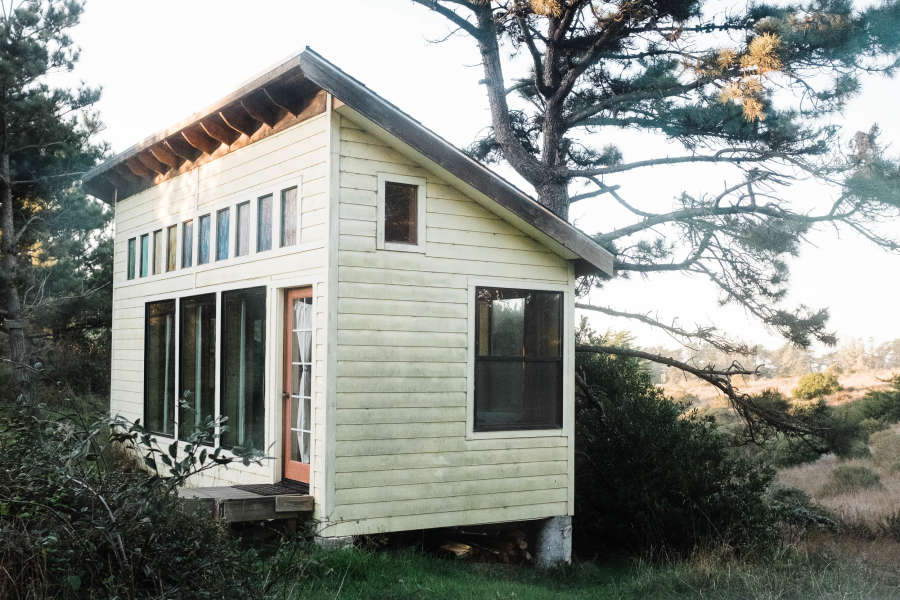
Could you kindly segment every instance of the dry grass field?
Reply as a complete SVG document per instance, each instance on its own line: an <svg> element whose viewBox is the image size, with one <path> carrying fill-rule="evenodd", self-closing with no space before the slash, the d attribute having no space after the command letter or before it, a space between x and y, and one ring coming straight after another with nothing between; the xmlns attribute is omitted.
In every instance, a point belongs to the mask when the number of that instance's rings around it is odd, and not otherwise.
<svg viewBox="0 0 900 600"><path fill-rule="evenodd" d="M839 375L838 379L843 389L825 398L829 404L839 404L858 399L870 391L890 389L888 381L897 372L887 369L852 372ZM666 394L678 399L691 398L698 407L726 405L724 397L713 387L692 376L687 375L673 377L662 386ZM753 394L760 393L767 389L774 389L789 397L801 376L768 378L758 377L735 377L735 383L740 390Z"/></svg>
<svg viewBox="0 0 900 600"><path fill-rule="evenodd" d="M779 482L787 486L799 488L807 492L814 501L829 510L847 527L860 533L876 536L886 532L887 528L896 528L895 535L900 534L900 423L890 429L873 434L870 439L871 457L848 460L841 460L833 455L827 455L814 462L781 470L778 475ZM849 466L855 473L865 473L864 469L878 477L877 484L865 485L857 481L835 486L836 471L842 468L847 473Z"/></svg>

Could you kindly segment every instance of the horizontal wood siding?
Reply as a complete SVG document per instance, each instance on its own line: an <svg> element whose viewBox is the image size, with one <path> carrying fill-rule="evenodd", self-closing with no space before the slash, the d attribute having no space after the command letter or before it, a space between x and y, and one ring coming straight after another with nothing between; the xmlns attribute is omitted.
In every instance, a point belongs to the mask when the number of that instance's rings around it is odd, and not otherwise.
<svg viewBox="0 0 900 600"><path fill-rule="evenodd" d="M311 480L312 494L319 497L324 489L325 466L324 401L327 337L328 188L327 173L328 116L322 114L117 203L116 214L112 339L111 412L132 419L143 419L144 306L147 301L210 291L263 285L271 287L304 279L316 284L314 323L316 340L313 391L313 438ZM231 205L234 220L234 205L301 180L301 228L296 251L279 251L277 240L273 240L274 250L257 254L252 246L249 255L158 275L126 281L127 240L155 230ZM276 325L278 304L273 295L268 305L268 378L266 422L267 455L278 455L281 434L280 411L281 386L279 377L282 346L280 329ZM267 483L280 478L279 462L268 459L261 467L236 465L211 471L191 481L192 485L207 486L246 483ZM278 197L273 201L273 217L278 216Z"/></svg>
<svg viewBox="0 0 900 600"><path fill-rule="evenodd" d="M466 439L468 286L469 276L524 279L540 283L569 284L569 264L410 160L344 119L340 131L340 171L336 401L335 411L334 510L321 532L328 536L538 518L566 514L571 489L569 436ZM421 253L376 250L377 173L392 173L426 179L426 251Z"/></svg>

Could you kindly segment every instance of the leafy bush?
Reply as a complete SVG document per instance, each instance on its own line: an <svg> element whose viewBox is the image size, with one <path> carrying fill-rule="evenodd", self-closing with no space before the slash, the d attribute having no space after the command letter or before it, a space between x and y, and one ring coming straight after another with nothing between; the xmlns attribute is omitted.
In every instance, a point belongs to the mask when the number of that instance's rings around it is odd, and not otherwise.
<svg viewBox="0 0 900 600"><path fill-rule="evenodd" d="M576 360L580 391L576 399L576 487L574 541L582 555L619 550L638 551L657 549L686 552L697 546L725 544L742 548L761 547L772 541L775 529L763 495L775 475L770 468L729 451L728 438L717 429L715 421L667 398L651 381L649 374L638 361L605 355L579 353ZM582 330L582 340L591 343L608 343L612 341Z"/></svg>
<svg viewBox="0 0 900 600"><path fill-rule="evenodd" d="M842 388L835 374L830 372L824 373L808 373L800 378L797 385L791 393L796 398L804 400L811 400L825 396L841 390Z"/></svg>
<svg viewBox="0 0 900 600"><path fill-rule="evenodd" d="M867 467L860 465L838 465L831 474L829 479L820 491L820 495L825 496L832 496L844 493L848 493L866 489L883 487L879 475Z"/></svg>
<svg viewBox="0 0 900 600"><path fill-rule="evenodd" d="M820 530L835 531L839 528L837 521L824 509L814 504L806 492L796 488L783 487L777 486L770 491L768 498L768 504L776 521L781 525L789 540L797 540L810 530Z"/></svg>
<svg viewBox="0 0 900 600"><path fill-rule="evenodd" d="M900 464L900 434L892 430L882 430L870 435L869 442L874 462L881 467L888 468L895 463Z"/></svg>
<svg viewBox="0 0 900 600"><path fill-rule="evenodd" d="M230 462L231 457L207 454L199 448L209 440L198 434L195 446L184 451L169 447L163 448L136 423L113 437L139 446L148 465L156 460L171 467L151 473L142 470L122 473L122 452L108 442L110 432L105 421L94 422L77 414L49 416L47 410L9 410L0 423L0 560L5 574L0 579L0 598L242 598L254 595L253 574L246 568L252 557L207 514L201 514L178 498L176 486L192 474L212 464Z"/></svg>

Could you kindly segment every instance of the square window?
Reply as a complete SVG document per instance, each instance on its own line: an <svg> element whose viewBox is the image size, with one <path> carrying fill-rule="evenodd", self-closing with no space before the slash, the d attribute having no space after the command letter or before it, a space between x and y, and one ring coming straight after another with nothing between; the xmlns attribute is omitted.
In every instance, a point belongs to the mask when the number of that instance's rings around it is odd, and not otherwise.
<svg viewBox="0 0 900 600"><path fill-rule="evenodd" d="M562 427L563 389L563 292L502 288L476 287L475 295L474 431L501 431L539 429L558 429Z"/></svg>
<svg viewBox="0 0 900 600"><path fill-rule="evenodd" d="M417 221L418 213L417 205L418 193L418 186L409 184L386 181L385 186L385 201L384 236L385 242L412 244L418 244L418 225Z"/></svg>
<svg viewBox="0 0 900 600"><path fill-rule="evenodd" d="M413 252L425 252L425 192L426 180L422 178L390 174L378 174L377 213L376 211L377 226L376 249Z"/></svg>

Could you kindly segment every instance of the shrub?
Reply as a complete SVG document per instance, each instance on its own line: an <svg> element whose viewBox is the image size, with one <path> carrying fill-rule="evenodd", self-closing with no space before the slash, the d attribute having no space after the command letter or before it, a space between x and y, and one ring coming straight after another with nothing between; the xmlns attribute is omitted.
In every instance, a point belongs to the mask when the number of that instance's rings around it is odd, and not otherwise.
<svg viewBox="0 0 900 600"><path fill-rule="evenodd" d="M748 549L767 545L776 531L763 495L775 475L770 468L729 451L727 436L718 431L714 420L671 400L652 384L649 374L638 361L605 355L579 353L576 361L581 390L576 399L576 496L574 539L577 551L586 555L620 550L643 551L658 549L687 552L697 546L723 544ZM583 332L594 343L608 342Z"/></svg>
<svg viewBox="0 0 900 600"><path fill-rule="evenodd" d="M900 463L900 433L890 430L883 430L872 434L869 438L869 443L871 450L873 459L876 464L884 468L888 468L895 463Z"/></svg>
<svg viewBox="0 0 900 600"><path fill-rule="evenodd" d="M838 465L831 474L830 478L820 491L820 495L825 496L832 496L844 493L848 493L873 488L883 488L879 475L867 467L859 465Z"/></svg>
<svg viewBox="0 0 900 600"><path fill-rule="evenodd" d="M824 373L808 373L800 378L797 385L791 393L796 398L804 400L811 400L825 396L841 390L842 388L835 374L830 372Z"/></svg>
<svg viewBox="0 0 900 600"><path fill-rule="evenodd" d="M837 521L824 509L814 504L806 492L797 488L777 486L770 491L768 498L768 504L776 521L780 524L790 540L796 540L811 530L837 531L838 527Z"/></svg>
<svg viewBox="0 0 900 600"><path fill-rule="evenodd" d="M201 462L196 446L185 454L176 448L162 447L136 423L115 437L136 442L147 458L172 465L167 471L121 473L122 455L110 445L106 421L93 421L77 413L50 417L48 411L13 411L0 421L0 561L5 575L0 578L0 598L234 598L253 597L255 583L248 565L252 557L207 514L201 514L178 498L175 486L211 460L226 463L230 458L205 456Z"/></svg>

